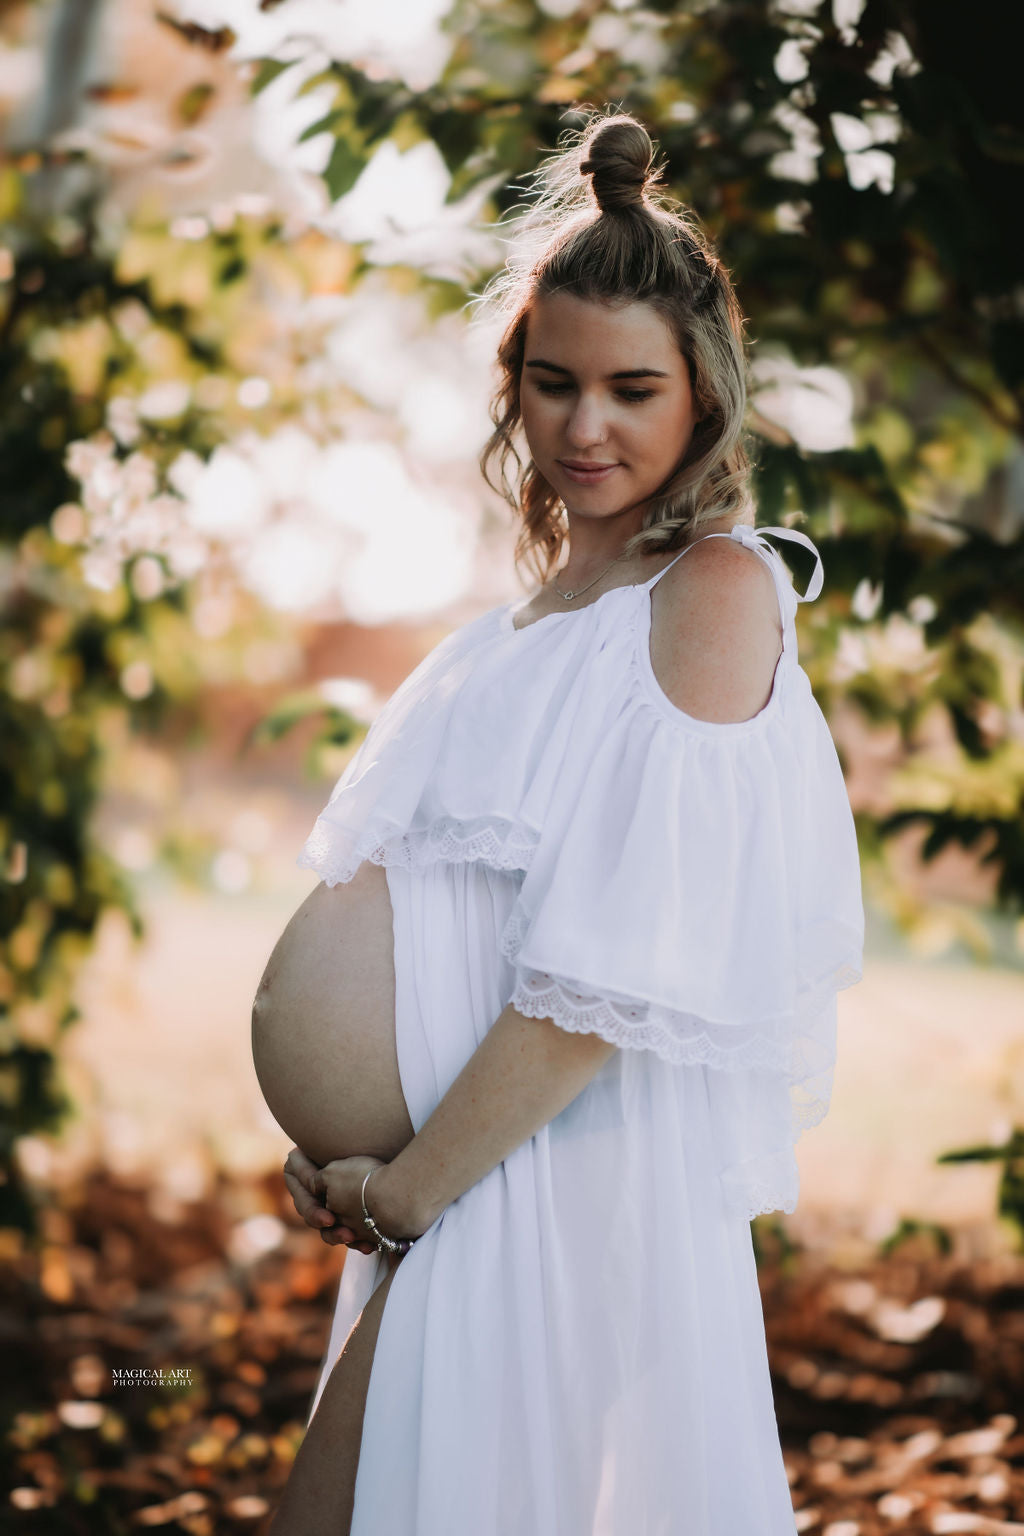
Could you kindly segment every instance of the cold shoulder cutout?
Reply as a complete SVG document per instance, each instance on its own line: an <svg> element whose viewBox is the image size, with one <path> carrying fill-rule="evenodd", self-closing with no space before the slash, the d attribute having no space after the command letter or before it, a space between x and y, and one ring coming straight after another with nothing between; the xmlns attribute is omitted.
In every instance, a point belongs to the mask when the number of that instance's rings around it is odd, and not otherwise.
<svg viewBox="0 0 1024 1536"><path fill-rule="evenodd" d="M652 599L650 650L652 669L661 689L675 706L713 723L733 723L751 718L770 698L781 650L781 611L773 576L766 562L734 540L708 537L696 541L697 553L682 567L683 577L673 573L659 587L659 600Z"/></svg>
<svg viewBox="0 0 1024 1536"><path fill-rule="evenodd" d="M836 993L862 976L863 914L856 834L838 755L797 654L794 613L821 592L824 570L813 542L795 529L736 524L728 534L769 565L778 595L784 642L769 700L746 720L718 722L693 717L672 703L657 682L650 659L651 592L675 559L647 582L610 589L586 606L514 627L515 603L490 611L445 638L413 671L381 711L330 796L297 860L331 884L350 879L363 859L415 869L440 861L475 862L517 873L518 889L499 939L514 980L508 1000L522 1013L576 1032L595 1032L622 1049L650 1051L671 1065L706 1065L722 1185L730 1201L750 1214L795 1208L798 1186L793 1144L828 1109L835 1056ZM802 596L766 535L803 544L815 555L815 570Z"/></svg>

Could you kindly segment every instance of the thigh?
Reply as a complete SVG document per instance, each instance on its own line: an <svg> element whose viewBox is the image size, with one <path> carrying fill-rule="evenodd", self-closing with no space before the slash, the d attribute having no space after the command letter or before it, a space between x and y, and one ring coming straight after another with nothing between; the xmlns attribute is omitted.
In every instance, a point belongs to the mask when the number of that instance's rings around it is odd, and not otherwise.
<svg viewBox="0 0 1024 1536"><path fill-rule="evenodd" d="M303 1439L281 1501L268 1528L266 1536L347 1536L350 1527L366 1397L380 1324L390 1287L402 1256L389 1261L389 1269L368 1300L345 1341Z"/></svg>

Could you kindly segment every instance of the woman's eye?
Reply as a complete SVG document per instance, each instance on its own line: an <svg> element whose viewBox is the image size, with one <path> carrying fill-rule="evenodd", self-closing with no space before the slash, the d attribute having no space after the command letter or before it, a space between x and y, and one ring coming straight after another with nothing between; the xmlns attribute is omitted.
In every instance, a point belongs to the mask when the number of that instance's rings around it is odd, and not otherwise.
<svg viewBox="0 0 1024 1536"><path fill-rule="evenodd" d="M627 403L639 403L652 397L656 391L648 389L631 389L618 391L619 398ZM571 390L572 386L567 383L556 383L548 381L538 381L537 386L538 390L543 394L551 396L561 396Z"/></svg>

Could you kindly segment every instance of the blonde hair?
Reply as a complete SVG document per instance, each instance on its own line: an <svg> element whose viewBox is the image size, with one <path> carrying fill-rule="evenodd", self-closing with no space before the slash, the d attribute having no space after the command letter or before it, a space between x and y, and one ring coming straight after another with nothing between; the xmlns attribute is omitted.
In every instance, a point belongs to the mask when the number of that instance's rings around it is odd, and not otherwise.
<svg viewBox="0 0 1024 1536"><path fill-rule="evenodd" d="M532 206L514 217L508 260L477 298L480 314L497 314L504 326L496 356L502 376L489 410L494 427L479 460L485 479L522 518L514 558L529 563L544 583L558 564L567 528L561 501L530 460L524 464L514 441L521 426L520 383L527 322L533 297L558 291L609 303L641 300L650 303L668 324L688 365L699 418L682 461L647 503L641 528L625 545L625 557L665 552L684 545L695 528L727 514L751 522L750 467L742 441L746 394L743 316L730 278L693 213L658 189L662 171L654 166L654 146L644 126L629 114L593 112L582 130L561 135L558 148L532 175Z"/></svg>

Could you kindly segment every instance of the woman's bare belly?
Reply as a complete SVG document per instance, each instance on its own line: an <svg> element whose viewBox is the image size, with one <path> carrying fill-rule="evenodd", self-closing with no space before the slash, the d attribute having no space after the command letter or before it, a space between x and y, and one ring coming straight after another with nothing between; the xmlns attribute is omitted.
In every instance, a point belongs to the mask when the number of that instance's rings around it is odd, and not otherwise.
<svg viewBox="0 0 1024 1536"><path fill-rule="evenodd" d="M413 1130L401 1088L396 1051L393 917L385 869L366 861L350 881L330 888L320 882L291 918L272 951L253 1003L252 1045L255 1070L268 1107L286 1134L317 1164L365 1152L389 1161L412 1138Z"/></svg>

